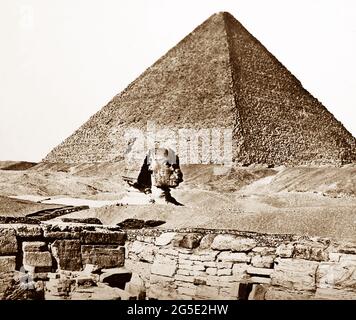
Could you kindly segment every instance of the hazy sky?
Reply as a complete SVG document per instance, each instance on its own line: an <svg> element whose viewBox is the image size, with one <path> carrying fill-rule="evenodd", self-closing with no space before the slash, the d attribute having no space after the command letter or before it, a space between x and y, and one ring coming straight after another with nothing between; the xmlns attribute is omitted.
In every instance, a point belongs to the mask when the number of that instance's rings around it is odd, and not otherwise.
<svg viewBox="0 0 356 320"><path fill-rule="evenodd" d="M175 44L212 14L219 11L229 11L283 63L302 83L304 87L316 97L356 136L356 0L300 0L296 1L276 0L126 0L0 0L0 160L18 160L39 161L55 146L61 142Z"/></svg>

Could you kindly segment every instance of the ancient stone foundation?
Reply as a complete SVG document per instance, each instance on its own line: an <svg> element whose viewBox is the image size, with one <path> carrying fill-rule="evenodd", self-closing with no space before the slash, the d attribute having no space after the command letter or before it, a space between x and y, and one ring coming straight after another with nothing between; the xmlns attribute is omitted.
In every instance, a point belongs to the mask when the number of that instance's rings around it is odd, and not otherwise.
<svg viewBox="0 0 356 320"><path fill-rule="evenodd" d="M78 224L55 224L48 223L40 225L30 224L8 224L0 225L0 299L250 299L254 300L289 299L356 299L356 243L340 243L324 238L313 238L289 235L270 235L223 230L176 230L146 229L122 231L116 227Z"/></svg>

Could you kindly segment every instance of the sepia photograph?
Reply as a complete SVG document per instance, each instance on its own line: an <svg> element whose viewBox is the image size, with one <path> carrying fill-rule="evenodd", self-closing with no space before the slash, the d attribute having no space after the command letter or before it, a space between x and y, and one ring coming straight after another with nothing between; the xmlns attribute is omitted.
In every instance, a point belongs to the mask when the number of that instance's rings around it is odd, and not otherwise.
<svg viewBox="0 0 356 320"><path fill-rule="evenodd" d="M129 300L125 306L125 314L153 316L189 314L227 315L232 301L277 300L356 300L356 27L356 2L349 0L314 0L310 1L256 0L147 0L87 0L0 0L0 300L60 300L66 302L80 300ZM170 306L158 303L169 300Z"/></svg>

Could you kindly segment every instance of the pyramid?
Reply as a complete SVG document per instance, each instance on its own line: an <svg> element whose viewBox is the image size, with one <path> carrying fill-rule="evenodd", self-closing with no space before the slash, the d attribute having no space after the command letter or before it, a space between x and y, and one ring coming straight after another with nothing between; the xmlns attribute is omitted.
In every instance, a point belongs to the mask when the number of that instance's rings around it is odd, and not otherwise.
<svg viewBox="0 0 356 320"><path fill-rule="evenodd" d="M232 153L234 162L241 165L258 163L275 165L328 164L336 165L356 162L356 140L317 99L304 89L301 83L255 38L229 13L221 12L211 16L170 50L63 142L52 150L45 158L45 162L83 163L104 162L113 162L123 160L128 146L124 138L125 131L129 128L137 128L146 131L147 121L153 121L158 127L173 128L232 128Z"/></svg>

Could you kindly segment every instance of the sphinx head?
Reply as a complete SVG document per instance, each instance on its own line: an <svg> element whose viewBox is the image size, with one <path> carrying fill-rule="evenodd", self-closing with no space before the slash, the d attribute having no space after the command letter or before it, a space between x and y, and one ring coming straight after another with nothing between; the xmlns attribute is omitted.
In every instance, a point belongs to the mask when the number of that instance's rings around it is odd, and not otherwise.
<svg viewBox="0 0 356 320"><path fill-rule="evenodd" d="M178 186L183 180L183 175L180 169L179 163L179 159L173 150L165 148L156 148L148 151L147 157L147 161L148 169L151 173L152 181L152 185L159 188L174 188Z"/></svg>

